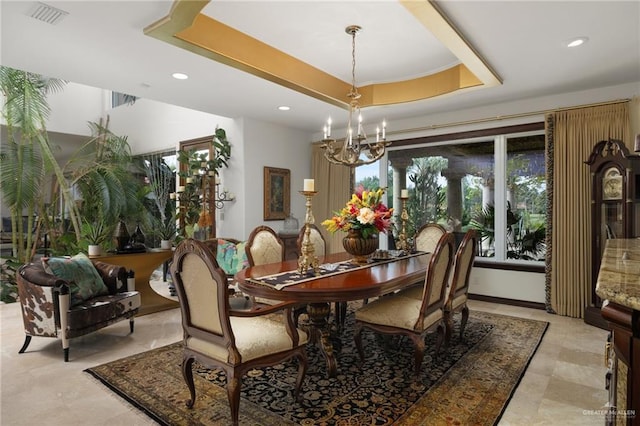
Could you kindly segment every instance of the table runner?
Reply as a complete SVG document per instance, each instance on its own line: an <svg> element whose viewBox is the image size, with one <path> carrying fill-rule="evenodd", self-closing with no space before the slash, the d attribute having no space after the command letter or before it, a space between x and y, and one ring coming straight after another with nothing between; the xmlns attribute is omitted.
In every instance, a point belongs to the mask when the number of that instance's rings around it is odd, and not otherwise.
<svg viewBox="0 0 640 426"><path fill-rule="evenodd" d="M377 258L372 258L365 264L360 264L347 260L335 263L327 263L319 265L319 275L314 275L312 268L306 272L301 274L296 270L288 271L262 277L245 279L253 283L269 286L279 290L289 286L299 284L316 279L320 277L327 277L358 269L368 268L374 266L397 261L429 253L428 252L418 251L418 252L400 254L392 257L383 259Z"/></svg>

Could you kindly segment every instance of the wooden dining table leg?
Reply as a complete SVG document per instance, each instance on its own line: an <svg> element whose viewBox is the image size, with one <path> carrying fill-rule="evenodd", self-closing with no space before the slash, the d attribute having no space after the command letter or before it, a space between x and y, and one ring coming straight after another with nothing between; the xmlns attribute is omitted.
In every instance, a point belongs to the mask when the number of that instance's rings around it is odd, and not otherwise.
<svg viewBox="0 0 640 426"><path fill-rule="evenodd" d="M327 320L330 312L330 303L310 303L307 307L307 312L309 317L310 327L309 331L311 341L319 346L326 360L327 366L328 377L335 377L337 374L337 363L334 351L334 347L331 338L330 327Z"/></svg>

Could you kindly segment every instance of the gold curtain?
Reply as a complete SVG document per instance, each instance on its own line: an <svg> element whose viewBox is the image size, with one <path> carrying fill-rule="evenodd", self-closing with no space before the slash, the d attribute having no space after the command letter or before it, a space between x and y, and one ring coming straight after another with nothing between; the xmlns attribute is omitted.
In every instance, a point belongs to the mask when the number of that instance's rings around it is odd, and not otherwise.
<svg viewBox="0 0 640 426"><path fill-rule="evenodd" d="M552 310L561 315L583 318L591 287L591 210L590 206L591 190L590 172L585 163L596 143L610 138L622 140L633 152L633 144L630 137L630 122L628 102L613 104L554 112L546 120L552 122L553 132L551 140L553 144L551 148L553 165L547 173L552 173L551 179L552 223L550 267L548 272L549 284L548 289L550 293L548 297Z"/></svg>
<svg viewBox="0 0 640 426"><path fill-rule="evenodd" d="M350 186L352 169L350 167L332 164L324 157L324 152L319 144L314 144L312 150L312 174L315 181L315 190L319 191L313 199L313 212L316 224L319 227L327 242L327 253L335 253L344 251L342 244L343 233L337 232L334 234L329 234L324 227L320 225L321 222L333 216L333 212L341 209L350 198Z"/></svg>

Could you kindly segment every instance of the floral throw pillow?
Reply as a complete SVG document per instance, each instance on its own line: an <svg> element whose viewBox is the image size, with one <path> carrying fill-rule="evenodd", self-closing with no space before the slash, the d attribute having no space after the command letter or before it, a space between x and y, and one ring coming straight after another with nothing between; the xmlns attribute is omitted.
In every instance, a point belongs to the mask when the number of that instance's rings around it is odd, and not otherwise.
<svg viewBox="0 0 640 426"><path fill-rule="evenodd" d="M249 267L249 261L245 250L246 242L242 242L237 244L236 249L237 249L236 254L236 273L243 269Z"/></svg>
<svg viewBox="0 0 640 426"><path fill-rule="evenodd" d="M233 275L248 266L248 261L244 247L244 243L236 244L219 238L216 254L216 260L221 269L228 275Z"/></svg>
<svg viewBox="0 0 640 426"><path fill-rule="evenodd" d="M83 252L70 258L58 257L49 258L46 262L48 267L55 276L64 279L70 283L70 306L75 306L87 300L100 295L104 295L108 294L108 289L101 277L88 257Z"/></svg>

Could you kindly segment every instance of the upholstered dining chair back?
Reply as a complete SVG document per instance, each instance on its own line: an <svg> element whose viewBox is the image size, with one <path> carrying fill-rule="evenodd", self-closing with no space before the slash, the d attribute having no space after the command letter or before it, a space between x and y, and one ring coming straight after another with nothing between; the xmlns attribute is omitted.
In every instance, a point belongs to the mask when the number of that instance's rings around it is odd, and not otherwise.
<svg viewBox="0 0 640 426"><path fill-rule="evenodd" d="M219 268L212 250L208 247L206 242L199 242L187 240L181 246L181 251L174 254L174 262L171 268L179 299L185 336L202 336L206 334L209 341L222 349L219 355L226 362L230 356L237 357L233 352L232 335L227 309L227 281L226 274ZM179 265L175 264L176 260L180 261Z"/></svg>
<svg viewBox="0 0 640 426"><path fill-rule="evenodd" d="M445 228L438 224L434 223L427 223L419 228L415 235L414 242L414 246L417 251L434 252L436 246L441 237L446 233Z"/></svg>
<svg viewBox="0 0 640 426"><path fill-rule="evenodd" d="M299 367L294 391L297 398L308 366L305 348L308 338L307 334L293 326L292 309L293 305L285 303L253 311L235 311L230 308L227 296L227 277L217 263L213 252L205 243L192 239L187 239L176 248L171 267L171 272L179 299L183 330L183 348L182 373L191 395L186 405L192 409L196 398L192 367L193 362L197 360L200 364L220 368L225 371L232 424L237 425L239 416L240 389L243 375L252 368L279 364L291 358L299 359ZM276 313L281 313L280 317L269 315Z"/></svg>
<svg viewBox="0 0 640 426"><path fill-rule="evenodd" d="M251 233L247 241L245 248L250 266L281 262L284 260L284 244L272 228L265 226L257 226Z"/></svg>
<svg viewBox="0 0 640 426"><path fill-rule="evenodd" d="M326 242L321 232L318 227L314 224L307 224L301 228L298 235L297 244L298 252L302 254L302 245L306 229L306 226L308 226L310 230L309 236L314 248L315 255L319 257L326 255Z"/></svg>
<svg viewBox="0 0 640 426"><path fill-rule="evenodd" d="M447 325L447 329L446 338L448 343L451 336L451 331L453 327L452 314L457 311L462 311L462 318L460 328L460 338L462 338L469 314L467 303L469 288L469 279L470 275L477 251L478 237L476 230L468 230L465 234L460 244L456 253L452 278L450 281L447 297L445 304L445 318Z"/></svg>
<svg viewBox="0 0 640 426"><path fill-rule="evenodd" d="M470 230L465 233L456 253L452 278L450 284L450 293L448 296L447 304L451 304L455 299L459 299L454 305L462 304L461 297L466 299L469 289L469 278L475 258L477 250L478 239L476 230Z"/></svg>
<svg viewBox="0 0 640 426"><path fill-rule="evenodd" d="M453 234L445 232L439 239L432 253L427 272L423 289L422 306L421 310L423 311L425 316L434 311L439 309L443 309L446 301L447 293L447 285L454 257L454 238ZM417 328L422 327L422 324L416 323Z"/></svg>

